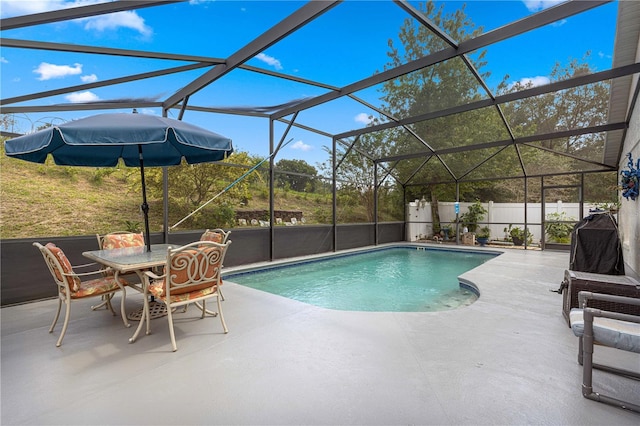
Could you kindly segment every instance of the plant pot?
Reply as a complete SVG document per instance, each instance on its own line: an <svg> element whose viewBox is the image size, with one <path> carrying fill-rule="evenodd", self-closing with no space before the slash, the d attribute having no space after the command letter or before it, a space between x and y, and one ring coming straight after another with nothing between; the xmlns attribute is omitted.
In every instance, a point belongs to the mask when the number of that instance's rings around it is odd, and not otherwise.
<svg viewBox="0 0 640 426"><path fill-rule="evenodd" d="M489 243L489 238L487 237L477 237L476 239L480 245L480 246L484 246Z"/></svg>
<svg viewBox="0 0 640 426"><path fill-rule="evenodd" d="M517 246L522 246L524 242L523 239L522 239L518 237L512 236L512 240L514 245Z"/></svg>

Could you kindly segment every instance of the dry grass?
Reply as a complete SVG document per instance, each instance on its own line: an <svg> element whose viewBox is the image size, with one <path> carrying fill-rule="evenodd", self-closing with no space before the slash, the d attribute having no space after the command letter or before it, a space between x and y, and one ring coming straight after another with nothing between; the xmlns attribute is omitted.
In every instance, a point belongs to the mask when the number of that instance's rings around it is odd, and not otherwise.
<svg viewBox="0 0 640 426"><path fill-rule="evenodd" d="M139 212L140 196L126 181L131 170L115 169L101 176L102 169L74 167L62 167L51 164L35 164L9 158L2 154L0 158L0 238L20 238L54 236L87 235L127 228L127 222L143 222ZM161 213L152 215L152 229L161 229Z"/></svg>
<svg viewBox="0 0 640 426"><path fill-rule="evenodd" d="M140 212L141 194L140 189L132 184L139 171L135 168L108 168L62 167L49 162L45 164L35 164L7 157L2 151L0 158L0 238L5 239L87 235L101 234L117 230L129 230L132 223L142 230L143 218ZM331 209L331 197L327 195L277 191L276 209L291 210L302 210L309 223L314 221L314 213L319 209ZM162 232L162 199L153 199L149 194L150 216L150 227L152 232ZM269 209L268 194L265 188L254 189L250 203L246 208L255 209ZM173 224L182 219L170 211L169 224Z"/></svg>

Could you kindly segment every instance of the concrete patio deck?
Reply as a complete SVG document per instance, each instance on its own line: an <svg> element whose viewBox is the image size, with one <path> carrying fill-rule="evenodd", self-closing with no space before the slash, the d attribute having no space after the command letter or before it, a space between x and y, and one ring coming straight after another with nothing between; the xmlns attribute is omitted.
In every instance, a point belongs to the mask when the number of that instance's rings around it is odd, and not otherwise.
<svg viewBox="0 0 640 426"><path fill-rule="evenodd" d="M451 311L431 313L382 313L334 311L316 307L226 282L223 307L230 334L223 334L218 318L197 319L196 308L178 316L176 331L179 351L172 353L166 319L152 320L153 333L130 345L127 341L133 330L124 328L120 319L104 311L92 312L91 301L74 304L70 325L61 349L54 347L61 325L51 335L47 332L58 302L49 300L1 309L1 424L6 425L28 424L103 425L219 424L292 425L385 424L492 425L543 424L566 425L639 425L639 415L581 397L582 368L577 363L577 341L561 316L561 295L555 294L568 264L568 252L502 250L502 255L462 276L478 285L482 295L474 305ZM640 403L640 382L596 371L594 375L594 389ZM610 362L640 371L640 355L596 348L595 361ZM130 290L126 303L131 310L141 303L141 296Z"/></svg>

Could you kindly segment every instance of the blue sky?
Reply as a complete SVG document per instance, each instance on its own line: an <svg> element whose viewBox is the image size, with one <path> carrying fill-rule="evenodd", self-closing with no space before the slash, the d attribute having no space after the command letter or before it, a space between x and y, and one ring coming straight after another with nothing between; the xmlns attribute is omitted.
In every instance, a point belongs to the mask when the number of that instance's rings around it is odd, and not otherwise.
<svg viewBox="0 0 640 426"><path fill-rule="evenodd" d="M193 1L61 23L2 32L2 37L163 52L176 52L220 58L225 58L302 6L305 2L283 1ZM388 38L395 39L406 14L390 1L347 0L292 36L276 44L248 62L252 65L340 87L367 77L383 69L387 61ZM556 62L566 63L591 51L590 64L596 70L609 69L612 61L617 1L585 13L489 47L486 55L489 86L494 89L507 73L510 81L532 81L535 85L547 83L551 69ZM5 98L182 65L178 62L60 53L3 48L0 52L1 96ZM192 97L191 104L205 106L268 106L322 94L324 90L305 85L282 82L244 71L231 73ZM183 119L232 138L237 149L264 156L268 155L268 120L187 111ZM204 71L196 70L188 73L158 78L148 82L129 83L109 89L100 88L38 100L33 104L50 104L104 100L129 97L168 97ZM466 4L466 12L476 25L489 31L553 5L559 1L520 0L500 1L471 0L435 2L450 13ZM372 111L346 98L318 108L313 114L302 112L298 118L300 123L320 128L330 133L339 133L363 127ZM294 138L278 158L301 158L313 165L326 159L322 146L331 144L331 139L294 128L285 139ZM0 15L4 18L94 2L90 0L0 0ZM20 131L26 131L42 122L59 122L105 111L17 115ZM379 93L372 89L357 95L379 105ZM276 140L281 137L284 125L277 125ZM160 114L158 109L142 112Z"/></svg>

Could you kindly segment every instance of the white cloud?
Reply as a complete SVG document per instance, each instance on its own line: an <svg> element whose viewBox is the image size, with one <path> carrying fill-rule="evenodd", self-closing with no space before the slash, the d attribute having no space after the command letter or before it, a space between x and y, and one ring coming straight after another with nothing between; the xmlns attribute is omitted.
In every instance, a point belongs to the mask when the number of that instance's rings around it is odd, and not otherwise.
<svg viewBox="0 0 640 426"><path fill-rule="evenodd" d="M64 97L70 102L73 103L78 103L98 101L100 98L96 95L88 90L84 92L75 92L70 94Z"/></svg>
<svg viewBox="0 0 640 426"><path fill-rule="evenodd" d="M82 19L85 24L84 28L88 30L94 29L100 31L111 30L115 30L121 27L133 29L145 36L150 36L153 32L151 28L145 24L145 20L135 13L137 12L129 11L120 12L104 15L92 18Z"/></svg>
<svg viewBox="0 0 640 426"><path fill-rule="evenodd" d="M95 74L91 74L89 75L85 75L80 77L81 81L85 83L90 83L94 82L98 80L98 78Z"/></svg>
<svg viewBox="0 0 640 426"><path fill-rule="evenodd" d="M519 83L524 86L529 86L529 85L533 87L542 86L550 83L550 79L548 77L542 76L537 76L535 77L527 77L520 79Z"/></svg>
<svg viewBox="0 0 640 426"><path fill-rule="evenodd" d="M4 57L0 57L0 63L9 63L9 61Z"/></svg>
<svg viewBox="0 0 640 426"><path fill-rule="evenodd" d="M82 64L77 63L72 66L66 65L58 65L42 62L33 72L41 76L37 79L42 81L57 78L63 78L70 75L77 75L82 73Z"/></svg>
<svg viewBox="0 0 640 426"><path fill-rule="evenodd" d="M364 113L359 113L354 117L354 121L367 125L371 123L372 121L372 119L368 114Z"/></svg>
<svg viewBox="0 0 640 426"><path fill-rule="evenodd" d="M0 9L0 15L2 18L25 15L64 9L100 3L104 3L104 0L76 0L72 1L56 0L2 0L2 6ZM94 29L99 31L110 30L114 30L121 27L128 28L135 30L144 36L148 36L152 34L152 29L145 24L143 19L134 11L123 11L100 16L77 19L73 21L83 24L85 29L89 30Z"/></svg>
<svg viewBox="0 0 640 426"><path fill-rule="evenodd" d="M512 83L508 86L511 88L517 84L519 84L523 87L532 87L543 86L550 83L549 77L538 76L536 77L525 77L520 79L520 81Z"/></svg>
<svg viewBox="0 0 640 426"><path fill-rule="evenodd" d="M611 59L612 57L612 56L601 51L599 51L598 54L599 57L603 59Z"/></svg>
<svg viewBox="0 0 640 426"><path fill-rule="evenodd" d="M533 12L549 8L558 4L567 1L565 0L523 0L523 2L529 11Z"/></svg>
<svg viewBox="0 0 640 426"><path fill-rule="evenodd" d="M304 143L303 141L299 140L300 141L296 141L292 146L291 144L291 149L304 151L305 152L312 150L313 148L312 146Z"/></svg>
<svg viewBox="0 0 640 426"><path fill-rule="evenodd" d="M0 15L2 18L16 16L38 13L70 7L65 5L65 2L58 0L33 0L29 1L19 0L3 0L0 10Z"/></svg>
<svg viewBox="0 0 640 426"><path fill-rule="evenodd" d="M282 70L283 68L279 60L271 56L267 55L263 53L259 53L256 57L258 59L273 67L277 70Z"/></svg>
<svg viewBox="0 0 640 426"><path fill-rule="evenodd" d="M563 19L559 21L557 21L551 24L554 27L558 27L563 26L566 22L567 24L567 19Z"/></svg>

